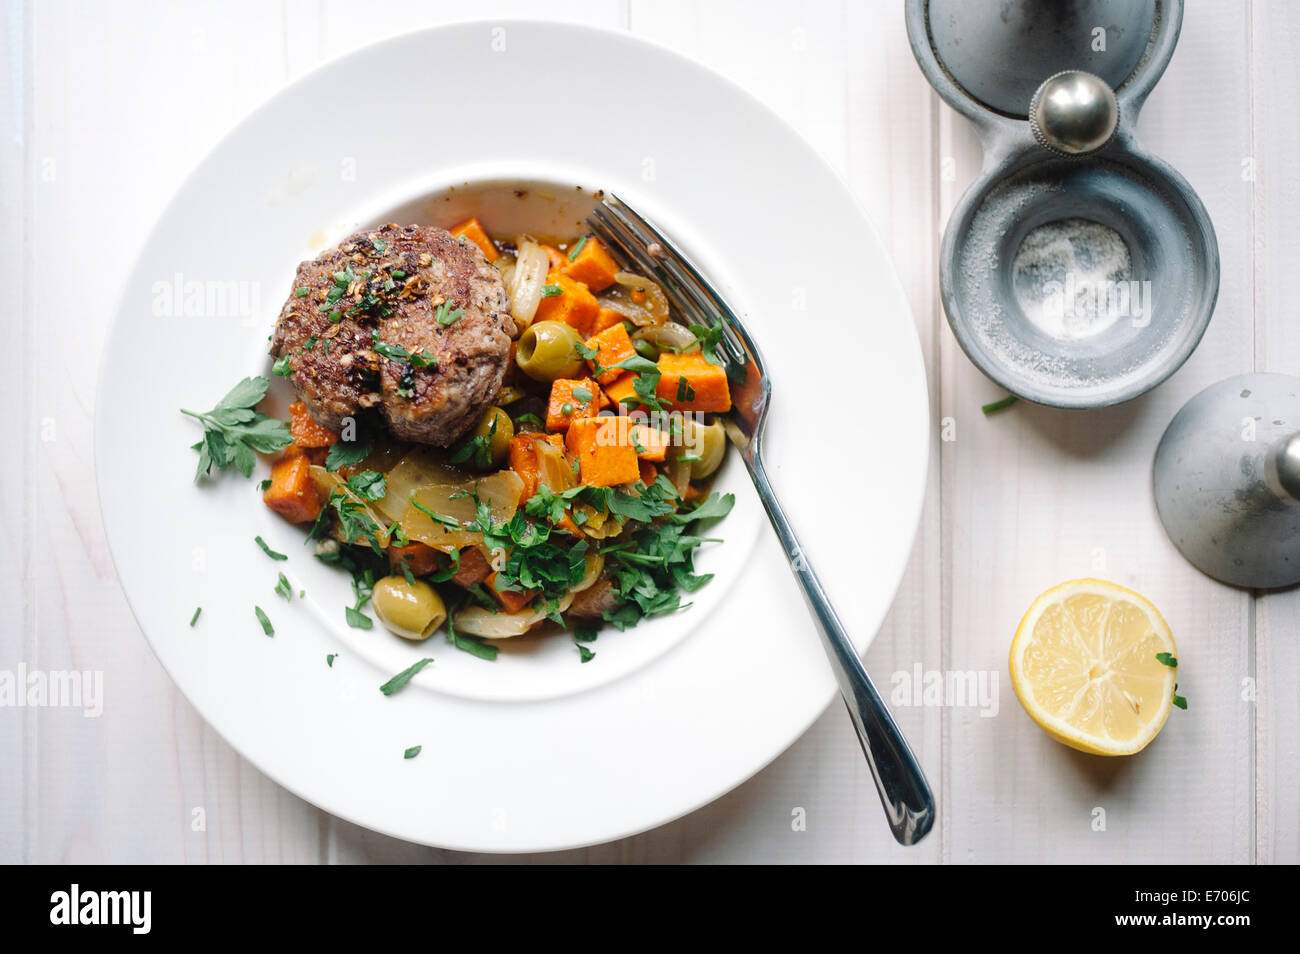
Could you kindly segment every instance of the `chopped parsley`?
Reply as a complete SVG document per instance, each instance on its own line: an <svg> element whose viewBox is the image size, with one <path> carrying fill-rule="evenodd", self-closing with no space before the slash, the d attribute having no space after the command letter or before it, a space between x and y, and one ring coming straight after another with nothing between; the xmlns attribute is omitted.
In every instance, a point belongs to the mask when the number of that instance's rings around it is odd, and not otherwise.
<svg viewBox="0 0 1300 954"><path fill-rule="evenodd" d="M194 628L197 622L202 611L202 606L196 608L192 617L189 624L190 628Z"/></svg>
<svg viewBox="0 0 1300 954"><path fill-rule="evenodd" d="M335 653L330 653L332 654L327 654L326 658L328 667L332 668L335 660L339 655Z"/></svg>
<svg viewBox="0 0 1300 954"><path fill-rule="evenodd" d="M282 572L278 574L278 581L274 591L288 601L292 601L292 588L286 576Z"/></svg>
<svg viewBox="0 0 1300 954"><path fill-rule="evenodd" d="M657 364L638 354L624 359L604 370L628 370L637 374L637 380L633 382L633 389L638 401L629 403L640 403L653 410L663 410L664 405L657 395L661 372Z"/></svg>
<svg viewBox="0 0 1300 954"><path fill-rule="evenodd" d="M273 364L273 371L277 376L290 377L293 373L289 356L285 355L276 360Z"/></svg>
<svg viewBox="0 0 1300 954"><path fill-rule="evenodd" d="M422 749L422 745L415 745L404 750L404 759L409 760L418 756Z"/></svg>
<svg viewBox="0 0 1300 954"><path fill-rule="evenodd" d="M725 366L726 362L718 352L719 345L723 342L724 332L721 321L715 321L707 326L698 324L689 326L689 330L695 335L703 356L708 362L718 366Z"/></svg>
<svg viewBox="0 0 1300 954"><path fill-rule="evenodd" d="M1010 407L1019 402L1018 396L1012 395L997 401L986 404L981 407L982 413L986 416L1000 411Z"/></svg>
<svg viewBox="0 0 1300 954"><path fill-rule="evenodd" d="M486 661L496 661L499 651L497 647L486 643L482 638L458 634L455 629L454 623L450 614L447 621L448 628L447 640L456 648Z"/></svg>
<svg viewBox="0 0 1300 954"><path fill-rule="evenodd" d="M410 356L406 350L400 346L388 344L379 339L377 334L373 337L371 348L377 353L394 361L403 362L409 360Z"/></svg>
<svg viewBox="0 0 1300 954"><path fill-rule="evenodd" d="M332 513L337 518L340 532L347 543L368 543L376 555L382 556L384 552L379 536L381 529L371 516L363 503L341 488L336 486L331 492L327 502L319 514L308 535L308 540L320 539L325 535L328 519Z"/></svg>
<svg viewBox="0 0 1300 954"><path fill-rule="evenodd" d="M474 466L482 470L488 469L492 463L492 457L491 444L497 428L497 418L494 414L487 433L477 434L464 441L454 452L450 458L450 463L461 463L472 460Z"/></svg>
<svg viewBox="0 0 1300 954"><path fill-rule="evenodd" d="M1179 660L1170 653L1166 652L1156 653L1155 658L1163 665L1172 668L1177 668Z"/></svg>
<svg viewBox="0 0 1300 954"><path fill-rule="evenodd" d="M267 556L276 561L284 561L288 560L287 555L278 552L271 549L260 535L254 538L257 544Z"/></svg>
<svg viewBox="0 0 1300 954"><path fill-rule="evenodd" d="M464 313L464 309L455 308L451 302L444 301L437 309L435 313L435 317L439 325L444 326L449 326L455 323Z"/></svg>
<svg viewBox="0 0 1300 954"><path fill-rule="evenodd" d="M364 471L348 478L346 483L349 489L359 497L365 500L374 501L382 499L386 494L386 475L375 471Z"/></svg>
<svg viewBox="0 0 1300 954"><path fill-rule="evenodd" d="M415 676L434 660L429 656L418 661L411 666L396 675L379 687L381 692L386 696L390 696L404 688L411 680Z"/></svg>
<svg viewBox="0 0 1300 954"><path fill-rule="evenodd" d="M310 288L305 286L296 288L294 292L295 297L301 298L307 296L310 292Z"/></svg>
<svg viewBox="0 0 1300 954"><path fill-rule="evenodd" d="M325 466L328 471L333 472L345 466L353 466L360 463L373 452L370 442L360 441L339 441L330 446L326 459Z"/></svg>
<svg viewBox="0 0 1300 954"><path fill-rule="evenodd" d="M267 615L260 606L254 606L255 614L266 636L274 636L274 631L273 626Z"/></svg>
<svg viewBox="0 0 1300 954"><path fill-rule="evenodd" d="M409 503L436 523L450 530L457 531L461 529L461 524L457 519L434 511L415 500L413 493L409 499ZM459 551L455 551L457 563L459 559Z"/></svg>
<svg viewBox="0 0 1300 954"><path fill-rule="evenodd" d="M575 261L589 241L589 236L584 236L578 241L568 253L568 258L570 262Z"/></svg>
<svg viewBox="0 0 1300 954"><path fill-rule="evenodd" d="M559 296L563 294L563 290L559 285L551 284L545 284L542 289L541 294L541 298L549 298Z"/></svg>

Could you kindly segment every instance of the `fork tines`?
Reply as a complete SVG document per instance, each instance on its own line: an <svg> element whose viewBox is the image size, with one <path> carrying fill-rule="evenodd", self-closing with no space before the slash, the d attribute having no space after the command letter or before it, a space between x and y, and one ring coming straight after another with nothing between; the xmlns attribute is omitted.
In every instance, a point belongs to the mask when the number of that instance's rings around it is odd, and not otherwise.
<svg viewBox="0 0 1300 954"><path fill-rule="evenodd" d="M735 314L683 253L653 225L615 196L607 194L601 205L597 206L587 220L594 233L636 267L658 282L671 303L690 323L711 327L720 318L724 338L717 346L724 361L742 368L751 360L758 364L756 351Z"/></svg>

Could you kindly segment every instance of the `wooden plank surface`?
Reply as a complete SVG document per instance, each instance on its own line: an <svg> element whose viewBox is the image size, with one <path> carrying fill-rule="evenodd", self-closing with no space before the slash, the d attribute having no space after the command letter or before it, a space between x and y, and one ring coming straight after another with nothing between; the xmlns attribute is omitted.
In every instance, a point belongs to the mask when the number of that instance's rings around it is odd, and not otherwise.
<svg viewBox="0 0 1300 954"><path fill-rule="evenodd" d="M154 661L120 592L99 520L92 466L95 371L119 284L163 205L188 171L239 118L300 74L388 34L470 16L545 16L628 30L694 57L745 87L789 121L834 163L889 245L910 300L930 373L933 457L923 520L900 593L867 663L887 693L897 672L968 669L999 676L998 714L985 718L977 708L896 707L941 799L941 826L918 850L904 851L891 843L848 721L837 705L772 766L718 802L652 833L583 851L509 859L523 862L970 861L1300 861L1300 634L1295 593L1256 597L1209 582L1181 561L1160 530L1149 495L1150 456L1165 425L1184 400L1211 381L1254 368L1299 372L1300 334L1288 313L1287 283L1299 248L1290 226L1300 195L1287 166L1300 146L1294 97L1300 16L1282 0L1190 4L1178 53L1140 120L1142 141L1183 173L1202 196L1217 227L1224 268L1218 309L1207 338L1187 366L1153 394L1118 409L1082 415L1021 406L985 419L978 406L1000 395L956 347L937 299L937 244L948 212L979 169L979 148L968 126L935 98L911 59L899 4L657 1L388 3L382 16L354 1L207 4L11 2L0 13L11 82L0 93L6 129L0 183L4 275L19 296L0 369L23 426L0 484L0 512L13 536L0 555L0 664L112 671L112 700L99 720L60 710L0 710L0 801L0 861L435 861L470 864L495 859L412 846L339 821L292 796L247 764L201 721ZM1189 711L1175 713L1157 745L1133 760L1099 763L1051 743L1026 719L1010 688L1004 659L1015 624L1035 593L1063 579L1101 575L1144 591L1166 612L1180 644ZM808 831L790 831L793 807L807 809ZM1242 699L1245 680L1255 680L1259 701ZM1255 181L1243 180L1243 160L1254 159Z"/></svg>

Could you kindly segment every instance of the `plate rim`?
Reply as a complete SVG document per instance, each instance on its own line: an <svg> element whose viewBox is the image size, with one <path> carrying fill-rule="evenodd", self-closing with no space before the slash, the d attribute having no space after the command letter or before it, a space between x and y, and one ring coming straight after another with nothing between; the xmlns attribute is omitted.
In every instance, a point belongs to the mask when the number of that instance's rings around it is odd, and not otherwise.
<svg viewBox="0 0 1300 954"><path fill-rule="evenodd" d="M911 363L919 374L921 406L913 412L929 426L931 413L928 370L910 301L889 247L842 172L791 123L759 97L708 64L664 44L625 30L560 18L505 16L456 18L431 26L394 33L325 60L300 74L250 109L207 149L174 188L149 227L121 281L98 362L95 391L93 454L96 501L106 529L105 536L120 590L151 653L176 689L202 720L231 750L276 784L317 809L362 828L414 844L464 852L494 855L545 853L586 848L628 838L670 824L710 804L752 779L790 749L830 707L839 691L833 685L810 717L791 727L768 757L744 774L647 823L639 823L588 839L519 846L490 847L441 838L435 842L411 835L379 820L361 818L337 806L328 793L310 795L234 742L200 709L163 658L118 570L120 545L107 531L104 503L104 391L110 356L109 341L113 338L129 300L132 279L181 196L199 175L209 160L259 117L316 76L336 68L351 59L414 40L463 27L520 27L583 32L598 43L611 39L642 48L709 76L711 80L749 103L782 130L832 181L880 252L894 297L903 307L909 333L905 335ZM907 548L887 578L889 598L857 650L863 657L887 619L908 568L924 508L931 463L931 440L918 440L920 464L917 481L899 526L906 528Z"/></svg>

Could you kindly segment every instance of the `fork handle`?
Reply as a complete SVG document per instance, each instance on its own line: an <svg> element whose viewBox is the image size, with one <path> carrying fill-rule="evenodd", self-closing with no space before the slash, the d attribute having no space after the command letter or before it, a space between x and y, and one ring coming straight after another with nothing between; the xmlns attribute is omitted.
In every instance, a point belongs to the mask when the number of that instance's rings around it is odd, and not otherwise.
<svg viewBox="0 0 1300 954"><path fill-rule="evenodd" d="M917 844L930 830L936 817L933 796L923 771L875 687L845 631L773 491L755 447L753 453L743 455L757 491L816 622L821 638L874 780L894 836L901 845Z"/></svg>

